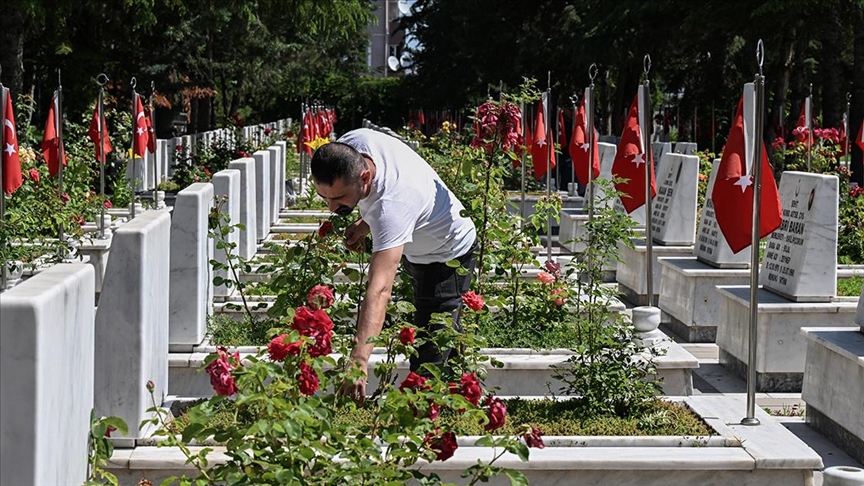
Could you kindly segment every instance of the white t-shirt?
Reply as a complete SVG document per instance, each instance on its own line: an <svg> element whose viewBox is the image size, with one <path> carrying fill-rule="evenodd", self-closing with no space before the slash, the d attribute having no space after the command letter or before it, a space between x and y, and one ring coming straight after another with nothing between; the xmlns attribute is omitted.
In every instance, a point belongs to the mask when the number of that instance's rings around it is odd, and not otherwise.
<svg viewBox="0 0 864 486"><path fill-rule="evenodd" d="M459 215L464 207L425 160L404 143L389 135L368 129L357 129L344 134L338 141L351 146L375 162L376 172L369 195L358 202L361 215L369 226L373 242L373 253L403 245L403 253L410 262L420 264L449 261L466 254L476 240L476 230L470 218Z"/></svg>

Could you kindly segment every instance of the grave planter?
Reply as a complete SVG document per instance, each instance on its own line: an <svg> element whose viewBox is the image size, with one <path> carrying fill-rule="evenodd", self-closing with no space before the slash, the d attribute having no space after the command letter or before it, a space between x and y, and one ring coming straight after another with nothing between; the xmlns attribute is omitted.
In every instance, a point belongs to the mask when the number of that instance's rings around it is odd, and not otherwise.
<svg viewBox="0 0 864 486"><path fill-rule="evenodd" d="M757 409L755 414L763 424L758 428L738 425L746 407L742 399L719 396L699 396L680 399L719 434L703 440L684 437L544 437L546 449L531 449L529 462L524 462L506 453L495 465L522 471L532 485L555 485L638 484L644 486L665 486L669 484L736 484L749 486L782 484L786 486L813 484L814 471L823 467L821 457L764 411ZM186 464L186 458L177 450L144 445L132 449L115 449L108 468L123 484L134 485L142 476L155 483L171 475L194 474L195 470ZM495 452L491 449L472 445L473 438L463 437L454 456L443 462L419 462L416 467L438 474L443 481L459 482L462 471L482 460L488 462ZM224 448L215 447L208 457L211 464L225 461ZM510 484L505 476L496 478L490 484ZM201 450L201 446L192 446L192 454Z"/></svg>

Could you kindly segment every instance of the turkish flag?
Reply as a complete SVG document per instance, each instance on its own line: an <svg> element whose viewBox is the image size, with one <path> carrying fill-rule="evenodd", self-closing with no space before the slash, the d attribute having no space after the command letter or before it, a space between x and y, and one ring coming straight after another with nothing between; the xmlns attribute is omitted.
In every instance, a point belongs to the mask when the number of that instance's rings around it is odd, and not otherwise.
<svg viewBox="0 0 864 486"><path fill-rule="evenodd" d="M52 177L58 175L60 168L59 164L61 160L64 167L67 166L65 152L59 138L57 127L58 118L62 124L62 118L59 114L58 97L58 93L55 91L49 110L42 142L41 147L44 158L49 168L49 173Z"/></svg>
<svg viewBox="0 0 864 486"><path fill-rule="evenodd" d="M135 94L134 107L134 111L133 115L134 119L133 148L133 154L141 158L145 157L149 140L148 119L144 109L139 95Z"/></svg>
<svg viewBox="0 0 864 486"><path fill-rule="evenodd" d="M839 136L839 145L838 149L837 154L841 157L846 155L846 146L849 129L848 125L849 125L846 113L844 113L841 122L838 132Z"/></svg>
<svg viewBox="0 0 864 486"><path fill-rule="evenodd" d="M18 153L19 146L18 145L13 106L10 91L4 88L5 93L0 93L0 95L5 94L5 112L3 115L3 137L2 168L3 172L2 187L5 194L10 195L16 191L23 183L20 161Z"/></svg>
<svg viewBox="0 0 864 486"><path fill-rule="evenodd" d="M155 154L156 148L156 138L154 128L153 112L151 110L149 107L145 107L145 118L148 136L147 147L147 151Z"/></svg>
<svg viewBox="0 0 864 486"><path fill-rule="evenodd" d="M812 122L812 107L808 102L809 98L807 98L802 106L798 119L797 126L799 129L794 132L796 138L799 143L802 143L809 148L809 140L808 135L814 126Z"/></svg>
<svg viewBox="0 0 864 486"><path fill-rule="evenodd" d="M856 145L858 145L861 150L864 151L864 119L862 119L857 137L856 138Z"/></svg>
<svg viewBox="0 0 864 486"><path fill-rule="evenodd" d="M644 166L646 158L641 147L641 133L638 118L638 102L639 98L637 93L632 102L621 138L619 142L612 169L613 178L627 179L625 182L615 184L617 190L623 193L621 200L628 214L646 204L646 170ZM652 199L656 194L656 185L653 167L653 155L649 163L651 195Z"/></svg>
<svg viewBox="0 0 864 486"><path fill-rule="evenodd" d="M113 149L108 133L107 126L105 122L104 112L100 123L98 113L98 106L94 107L94 111L89 128L88 134L95 147L95 153L97 161L102 161L102 151L106 154L111 153ZM102 143L100 147L100 129L102 133Z"/></svg>
<svg viewBox="0 0 864 486"><path fill-rule="evenodd" d="M550 147L548 146L549 134L546 127L544 112L544 105L542 101L538 104L538 109L533 132L534 137L532 142L531 151L535 177L539 179L546 175L547 167L547 163L550 169L554 169L556 165L554 150L551 150L551 161L550 158Z"/></svg>
<svg viewBox="0 0 864 486"><path fill-rule="evenodd" d="M314 150L308 145L306 145L307 142L311 142L314 138L314 132L312 115L311 110L307 110L303 118L303 124L300 136L301 136L301 144L300 151L306 152L311 157Z"/></svg>
<svg viewBox="0 0 864 486"><path fill-rule="evenodd" d="M586 139L586 118L585 107L583 98L580 103L574 116L574 124L570 142L568 149L578 180L583 184L587 184L589 180L589 145ZM593 159L593 178L597 177L600 171L600 161L599 152L597 144L597 131L594 129L594 135L592 139Z"/></svg>
<svg viewBox="0 0 864 486"><path fill-rule="evenodd" d="M739 102L736 116L724 148L711 196L718 225L733 253L737 253L751 245L752 213L754 193L752 174L747 174L742 96ZM782 221L782 209L778 190L765 148L763 143L761 153L762 174L761 181L762 191L760 205L760 225L759 232L760 238L765 237L779 227Z"/></svg>

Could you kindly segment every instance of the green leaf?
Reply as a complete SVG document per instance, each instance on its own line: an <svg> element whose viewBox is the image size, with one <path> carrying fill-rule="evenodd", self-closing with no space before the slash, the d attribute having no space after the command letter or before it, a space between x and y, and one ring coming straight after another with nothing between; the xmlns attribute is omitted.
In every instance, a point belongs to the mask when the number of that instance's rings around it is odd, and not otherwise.
<svg viewBox="0 0 864 486"><path fill-rule="evenodd" d="M509 477L511 486L527 486L529 483L527 478L524 474L519 471L515 470L505 469L504 473Z"/></svg>

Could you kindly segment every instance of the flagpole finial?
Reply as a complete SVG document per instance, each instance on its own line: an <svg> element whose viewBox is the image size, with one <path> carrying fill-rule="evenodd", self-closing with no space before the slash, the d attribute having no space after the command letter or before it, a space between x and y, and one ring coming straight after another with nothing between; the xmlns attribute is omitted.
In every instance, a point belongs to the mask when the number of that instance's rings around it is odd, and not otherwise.
<svg viewBox="0 0 864 486"><path fill-rule="evenodd" d="M62 69L58 68L56 70L58 78L58 89L60 89L62 88L61 75L61 70Z"/></svg>
<svg viewBox="0 0 864 486"><path fill-rule="evenodd" d="M813 90L813 84L811 83L809 83L809 92L810 96L812 96Z"/></svg>
<svg viewBox="0 0 864 486"><path fill-rule="evenodd" d="M137 80L135 76L134 75L131 79L130 83L133 89L133 91L136 89L137 85Z"/></svg>
<svg viewBox="0 0 864 486"><path fill-rule="evenodd" d="M588 70L589 78L591 82L592 87L599 70L596 64L597 63L592 63Z"/></svg>
<svg viewBox="0 0 864 486"><path fill-rule="evenodd" d="M762 39L759 39L757 43L756 54L756 58L760 77L762 74L762 70L764 59L764 45Z"/></svg>
<svg viewBox="0 0 864 486"><path fill-rule="evenodd" d="M569 99L572 105L575 107L577 103L578 95L576 94L574 94L569 96Z"/></svg>
<svg viewBox="0 0 864 486"><path fill-rule="evenodd" d="M851 102L852 96L851 92L847 92L846 95L846 99L847 103Z"/></svg>
<svg viewBox="0 0 864 486"><path fill-rule="evenodd" d="M151 80L151 85L150 83L151 91L151 96L154 92L155 94L155 81L153 80Z"/></svg>
<svg viewBox="0 0 864 486"><path fill-rule="evenodd" d="M99 87L104 87L106 83L110 80L109 79L106 74L102 73L101 73L97 76L96 81L97 85L101 86Z"/></svg>
<svg viewBox="0 0 864 486"><path fill-rule="evenodd" d="M644 58L643 59L643 73L647 76L648 75L652 65L650 54L645 54Z"/></svg>

